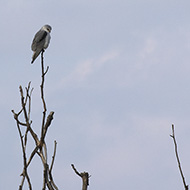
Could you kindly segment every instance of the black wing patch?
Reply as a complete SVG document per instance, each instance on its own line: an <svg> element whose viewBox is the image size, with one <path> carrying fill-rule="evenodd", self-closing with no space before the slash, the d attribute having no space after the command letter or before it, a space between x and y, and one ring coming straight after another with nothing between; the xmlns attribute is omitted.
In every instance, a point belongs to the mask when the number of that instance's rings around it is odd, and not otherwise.
<svg viewBox="0 0 190 190"><path fill-rule="evenodd" d="M45 31L44 31L43 35L42 35L40 40L39 38L39 42L40 42L44 39L45 39L48 33Z"/></svg>
<svg viewBox="0 0 190 190"><path fill-rule="evenodd" d="M32 45L31 47L34 52L38 46L43 46L43 44L42 44L44 39L45 39L48 33L45 31L43 31L39 30L41 31L37 32L33 40Z"/></svg>

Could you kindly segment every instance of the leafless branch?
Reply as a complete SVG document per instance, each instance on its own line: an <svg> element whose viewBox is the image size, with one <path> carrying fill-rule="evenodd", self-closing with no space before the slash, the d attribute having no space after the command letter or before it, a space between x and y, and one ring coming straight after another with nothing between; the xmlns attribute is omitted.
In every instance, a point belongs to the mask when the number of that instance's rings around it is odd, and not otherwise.
<svg viewBox="0 0 190 190"><path fill-rule="evenodd" d="M71 164L72 167L76 174L82 178L83 185L82 186L82 190L87 190L87 188L89 184L89 180L90 176L89 176L88 172L85 172L79 173L75 167L74 164Z"/></svg>
<svg viewBox="0 0 190 190"><path fill-rule="evenodd" d="M52 158L51 166L50 167L50 172L49 170L50 174L53 168L53 166L55 159L56 151L57 143L58 142L54 141L54 152Z"/></svg>
<svg viewBox="0 0 190 190"><path fill-rule="evenodd" d="M27 130L29 130L32 136L35 141L36 145L40 144L39 143L39 142L38 138L36 134L31 127L31 122L29 120L26 108L26 104L25 100L24 102L25 98L23 94L23 90L21 85L19 88L20 89L21 103L24 114L25 121L27 126Z"/></svg>
<svg viewBox="0 0 190 190"><path fill-rule="evenodd" d="M26 156L26 152L25 152L26 150L25 149L26 147L24 145L23 138L20 127L18 121L17 123L17 127L18 129L21 142L21 144L23 155L23 160L24 170L22 174L23 178L22 179L21 186L20 184L21 190L24 183L25 177L26 177L28 182L29 188L31 190L32 190L32 186L30 180L30 179L27 172L27 165L26 160L27 160Z"/></svg>
<svg viewBox="0 0 190 190"><path fill-rule="evenodd" d="M178 153L177 144L175 136L174 126L172 123L172 135L169 135L172 137L174 144L176 157L179 169L181 177L182 177L182 179L185 190L188 190L189 189L187 184L186 184L184 175L182 169L179 157Z"/></svg>
<svg viewBox="0 0 190 190"><path fill-rule="evenodd" d="M45 121L46 113L47 109L45 100L44 95L44 89L45 75L47 74L48 68L45 72L44 69L44 60L43 55L44 51L42 51L41 56L41 67L42 71L41 69L42 74L41 75L42 79L40 87L41 89L41 96L43 107L43 113L42 124L42 128L41 135L42 137L44 125Z"/></svg>
<svg viewBox="0 0 190 190"><path fill-rule="evenodd" d="M51 165L49 171L50 181L53 187L57 190L58 190L58 188L54 182L52 174L52 171L55 159L56 151L57 143L58 142L54 141L54 153L53 153Z"/></svg>
<svg viewBox="0 0 190 190"><path fill-rule="evenodd" d="M21 109L17 114L13 109L12 111L14 118L16 122L20 137L23 156L23 170L21 175L22 177L21 183L18 190L22 190L24 183L25 179L27 180L28 184L29 190L32 190L32 187L29 175L28 174L27 169L35 155L39 156L42 162L43 166L43 185L42 189L45 190L47 186L48 190L58 190L58 189L53 180L52 171L53 166L55 158L56 150L56 146L57 144L55 140L54 145L54 152L52 158L51 166L49 171L49 166L47 162L47 147L45 142L45 138L49 127L50 126L53 119L54 112L52 110L49 114L46 119L46 114L47 110L46 103L44 95L44 91L45 75L47 74L49 67L45 70L44 71L43 51L41 54L42 79L40 87L41 91L41 98L43 107L42 120L41 131L41 135L40 140L39 140L37 135L32 128L32 121L30 120L31 108L31 100L33 88L31 88L31 82L29 82L27 87L25 88L26 92L26 95L23 91L23 90L22 86L19 86L21 102ZM27 160L26 150L27 142L27 138L28 134L30 134L35 142L35 146L32 152L31 151L30 156ZM19 120L19 119L20 114L24 116L24 122ZM20 127L24 127L25 131L23 135Z"/></svg>

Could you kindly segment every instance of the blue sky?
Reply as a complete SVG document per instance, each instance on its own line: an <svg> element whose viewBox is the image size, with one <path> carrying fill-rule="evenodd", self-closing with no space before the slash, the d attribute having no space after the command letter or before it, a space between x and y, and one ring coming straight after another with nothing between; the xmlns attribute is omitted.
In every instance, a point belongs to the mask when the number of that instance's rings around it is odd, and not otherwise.
<svg viewBox="0 0 190 190"><path fill-rule="evenodd" d="M168 136L171 134L171 124L175 123L180 156L187 181L190 175L189 152L190 114L190 23L189 1L154 0L100 0L74 0L64 1L42 0L38 1L10 0L0 0L1 42L1 76L0 112L1 116L0 139L1 159L0 188L5 190L18 188L21 179L19 175L22 170L22 159L20 141L15 123L10 110L18 111L20 107L19 85L26 86L30 80L34 89L32 100L32 113L33 127L36 132L40 131L42 107L40 99L40 59L38 58L33 65L30 64L32 53L30 46L35 33L45 24L49 24L53 27L50 45L45 54L45 64L50 67L46 80L45 89L45 95L49 112L55 111L54 119L47 136L48 151L50 161L53 150L53 142L56 138L58 143L56 160L53 171L55 181L60 189L81 189L81 181L72 170L70 164L74 163L78 171L88 171L91 175L89 189L105 189L114 190L139 189L143 190L152 189L158 190L179 189L183 188L176 161L172 139ZM42 177L40 160L36 157L29 170L34 189L41 188ZM33 147L32 141L28 149Z"/></svg>

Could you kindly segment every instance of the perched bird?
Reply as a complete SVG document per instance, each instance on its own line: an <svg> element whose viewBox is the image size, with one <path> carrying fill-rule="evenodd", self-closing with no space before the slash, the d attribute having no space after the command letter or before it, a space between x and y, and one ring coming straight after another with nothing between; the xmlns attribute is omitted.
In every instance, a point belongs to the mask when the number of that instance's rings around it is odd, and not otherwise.
<svg viewBox="0 0 190 190"><path fill-rule="evenodd" d="M35 35L32 43L31 48L34 53L32 57L32 59L31 63L33 63L40 53L45 50L48 46L50 42L50 37L51 39L50 33L52 29L50 25L44 25Z"/></svg>

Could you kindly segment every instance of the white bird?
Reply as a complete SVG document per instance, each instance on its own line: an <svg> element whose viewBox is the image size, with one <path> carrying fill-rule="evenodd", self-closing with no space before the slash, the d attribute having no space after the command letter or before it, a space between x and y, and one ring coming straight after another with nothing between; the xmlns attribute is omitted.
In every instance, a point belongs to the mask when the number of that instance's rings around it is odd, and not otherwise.
<svg viewBox="0 0 190 190"><path fill-rule="evenodd" d="M40 53L45 50L48 46L50 42L51 37L50 34L50 33L52 29L50 25L44 25L35 35L32 43L31 48L34 53L33 54L31 63L33 63Z"/></svg>

